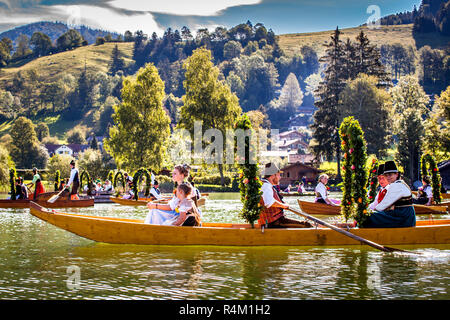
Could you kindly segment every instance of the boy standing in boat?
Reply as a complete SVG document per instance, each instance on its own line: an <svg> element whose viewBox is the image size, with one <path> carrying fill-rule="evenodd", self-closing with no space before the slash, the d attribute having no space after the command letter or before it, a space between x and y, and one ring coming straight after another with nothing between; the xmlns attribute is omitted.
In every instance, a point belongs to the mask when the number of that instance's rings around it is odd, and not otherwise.
<svg viewBox="0 0 450 320"><path fill-rule="evenodd" d="M78 194L78 189L80 185L79 173L77 168L75 168L75 161L73 160L70 162L71 172L69 181L66 186L66 189L69 189L71 186L70 199L73 200L77 200L79 199Z"/></svg>
<svg viewBox="0 0 450 320"><path fill-rule="evenodd" d="M263 209L262 208L258 222L260 226L265 226L268 228L308 228L312 226L308 221L302 221L286 218L284 214L284 209L290 208L288 204L284 203L277 189L275 188L279 183L281 177L280 174L282 172L275 163L269 163L265 165L262 182L264 183L261 188Z"/></svg>

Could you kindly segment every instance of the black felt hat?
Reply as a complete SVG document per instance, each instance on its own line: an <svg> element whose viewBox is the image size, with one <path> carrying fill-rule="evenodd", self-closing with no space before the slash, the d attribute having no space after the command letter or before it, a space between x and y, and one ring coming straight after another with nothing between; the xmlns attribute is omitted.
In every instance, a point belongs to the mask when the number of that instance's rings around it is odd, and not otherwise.
<svg viewBox="0 0 450 320"><path fill-rule="evenodd" d="M379 175L383 175L384 173L385 164L380 164L377 169L376 175L379 176Z"/></svg>
<svg viewBox="0 0 450 320"><path fill-rule="evenodd" d="M71 160L70 165L76 166L75 165L75 161L73 160Z"/></svg>
<svg viewBox="0 0 450 320"><path fill-rule="evenodd" d="M394 161L387 161L384 165L384 174L389 173L397 173L399 172L397 167Z"/></svg>

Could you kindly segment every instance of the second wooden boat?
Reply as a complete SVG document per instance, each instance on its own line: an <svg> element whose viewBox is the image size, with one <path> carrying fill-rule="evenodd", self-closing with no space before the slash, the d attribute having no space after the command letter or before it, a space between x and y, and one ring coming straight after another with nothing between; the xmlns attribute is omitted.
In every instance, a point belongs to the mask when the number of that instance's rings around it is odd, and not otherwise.
<svg viewBox="0 0 450 320"><path fill-rule="evenodd" d="M79 200L70 200L66 198L58 198L54 203L50 203L46 200L40 199L35 202L48 208L77 208L90 207L94 206L94 198L83 198ZM33 200L9 200L3 199L5 200L0 200L0 208L29 208L30 204Z"/></svg>
<svg viewBox="0 0 450 320"><path fill-rule="evenodd" d="M441 193L441 197L443 200L448 199L450 199L450 193ZM417 191L412 191L412 194L417 197Z"/></svg>
<svg viewBox="0 0 450 320"><path fill-rule="evenodd" d="M280 196L281 195L284 197L296 197L311 196L315 196L315 194L313 193L304 193L300 194L295 192L290 193L284 192L280 192Z"/></svg>
<svg viewBox="0 0 450 320"><path fill-rule="evenodd" d="M317 203L308 201L297 200L301 210L307 214L318 215L341 215L341 206L333 206L321 203ZM434 206L414 205L414 210L415 208L416 215L433 214L447 214L447 207L439 206Z"/></svg>

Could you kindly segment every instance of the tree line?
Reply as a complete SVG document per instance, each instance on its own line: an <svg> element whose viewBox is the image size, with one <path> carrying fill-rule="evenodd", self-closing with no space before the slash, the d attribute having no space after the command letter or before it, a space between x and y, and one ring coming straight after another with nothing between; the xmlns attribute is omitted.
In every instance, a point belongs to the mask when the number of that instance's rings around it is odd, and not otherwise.
<svg viewBox="0 0 450 320"><path fill-rule="evenodd" d="M395 158L400 162L409 181L413 182L419 178L418 173L419 160L422 153L431 152L440 160L446 160L450 154L450 132L447 127L449 119L446 111L449 107L448 102L449 86L436 100L434 105L430 105L430 99L424 90L417 77L408 74L411 70L396 65L395 57L386 65L381 62L388 57L398 55L407 57L404 52L399 54L397 46L376 48L362 31L355 40L342 41L340 29L336 29L327 46L326 54L321 60L326 66L323 80L316 91L317 100L315 105L318 109L314 115L314 123L311 127L313 131L310 147L317 157L324 157L329 160L336 159L338 176L340 178L341 142L338 132L340 124L344 118L351 115L358 119L364 132L368 153L385 158L389 149L396 145ZM398 84L393 86L387 70L388 65L398 78ZM385 57L381 58L384 50ZM388 55L385 51L392 51Z"/></svg>

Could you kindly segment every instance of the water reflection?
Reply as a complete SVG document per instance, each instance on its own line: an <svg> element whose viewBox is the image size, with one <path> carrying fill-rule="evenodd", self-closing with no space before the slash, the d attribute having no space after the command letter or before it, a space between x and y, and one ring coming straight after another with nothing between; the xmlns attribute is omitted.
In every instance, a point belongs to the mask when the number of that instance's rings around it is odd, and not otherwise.
<svg viewBox="0 0 450 320"><path fill-rule="evenodd" d="M100 244L82 238L48 224L29 215L28 210L1 210L0 218L0 299L258 299L449 299L450 275L450 246L408 247L422 255L386 254L364 246L344 247L239 247L171 246L137 246ZM210 199L208 209L203 212L208 222L239 221L237 199ZM93 208L64 210L83 214L135 218L143 218L146 213L145 208L123 207L116 205L97 205ZM80 286L78 290L67 288L68 270L72 265L80 268Z"/></svg>

